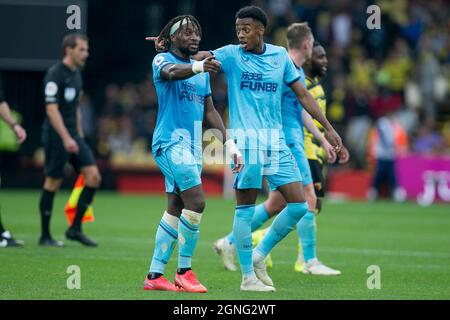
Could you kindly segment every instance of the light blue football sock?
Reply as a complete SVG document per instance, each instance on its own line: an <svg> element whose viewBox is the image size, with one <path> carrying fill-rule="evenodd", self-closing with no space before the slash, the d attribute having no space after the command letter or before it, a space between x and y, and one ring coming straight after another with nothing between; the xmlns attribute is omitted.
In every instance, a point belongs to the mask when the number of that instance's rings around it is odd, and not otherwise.
<svg viewBox="0 0 450 320"><path fill-rule="evenodd" d="M244 277L254 275L253 265L252 260L252 244L251 225L252 217L254 213L255 209L255 205L241 205L236 207L233 226L233 232L235 240L235 246L237 251L241 269L241 271Z"/></svg>
<svg viewBox="0 0 450 320"><path fill-rule="evenodd" d="M316 241L314 219L314 212L308 211L300 220L296 225L302 249L305 263L311 259L316 258Z"/></svg>
<svg viewBox="0 0 450 320"><path fill-rule="evenodd" d="M191 268L191 262L197 243L199 236L199 225L201 218L202 214L189 210L183 209L180 218L180 222L178 225L179 252L178 255L178 268Z"/></svg>
<svg viewBox="0 0 450 320"><path fill-rule="evenodd" d="M255 211L251 222L251 232L253 232L259 229L270 217L265 207L263 202L255 207ZM230 232L226 237L230 244L234 244L235 242L233 232Z"/></svg>
<svg viewBox="0 0 450 320"><path fill-rule="evenodd" d="M268 231L262 240L255 249L262 257L266 257L275 246L285 237L292 231L299 220L306 214L307 210L307 202L302 202L300 203L288 203L286 207L277 215Z"/></svg>
<svg viewBox="0 0 450 320"><path fill-rule="evenodd" d="M155 247L150 267L149 272L158 273L164 274L165 268L176 245L178 237L178 232L176 228L175 228L178 223L178 218L174 216L170 216L166 211L161 220L156 233Z"/></svg>

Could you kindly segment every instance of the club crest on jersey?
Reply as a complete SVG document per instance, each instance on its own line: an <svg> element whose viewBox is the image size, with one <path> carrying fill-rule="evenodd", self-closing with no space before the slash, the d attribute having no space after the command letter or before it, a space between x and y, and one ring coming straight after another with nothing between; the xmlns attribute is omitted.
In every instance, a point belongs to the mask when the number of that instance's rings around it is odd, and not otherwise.
<svg viewBox="0 0 450 320"><path fill-rule="evenodd" d="M279 60L275 59L272 59L271 64L274 68L278 68L280 67L280 63Z"/></svg>
<svg viewBox="0 0 450 320"><path fill-rule="evenodd" d="M64 97L67 102L69 102L73 101L76 95L76 90L75 88L67 87L64 92Z"/></svg>

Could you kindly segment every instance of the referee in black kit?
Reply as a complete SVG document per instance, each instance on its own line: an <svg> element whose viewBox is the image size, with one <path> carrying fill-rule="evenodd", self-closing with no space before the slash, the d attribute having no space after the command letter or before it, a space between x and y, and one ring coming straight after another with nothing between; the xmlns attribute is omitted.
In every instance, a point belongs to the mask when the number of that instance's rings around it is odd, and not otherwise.
<svg viewBox="0 0 450 320"><path fill-rule="evenodd" d="M82 91L82 79L80 69L84 66L89 54L88 40L85 35L72 33L64 37L62 46L64 58L49 68L44 79L44 89L46 109L46 118L43 125L42 138L45 154L45 180L39 206L40 208L42 233L38 243L43 246L63 247L63 242L54 240L51 235L49 228L54 196L60 187L63 180L63 170L66 163L70 162L76 170L83 174L85 181L85 186L79 198L75 217L72 226L64 233L67 239L78 241L84 245L94 247L98 245L82 233L82 219L86 210L91 203L96 191L100 184L101 177L91 150L84 140L81 125L81 116L78 104Z"/></svg>
<svg viewBox="0 0 450 320"><path fill-rule="evenodd" d="M16 136L19 143L23 143L26 138L26 131L22 127L22 126L15 121L11 114L10 109L8 104L4 98L3 91L1 75L1 70L0 72L0 119L3 119L11 128L14 132ZM0 248L9 247L16 247L23 246L24 242L21 240L15 240L12 236L11 232L4 229L0 215ZM1 176L0 178L0 185L1 183Z"/></svg>

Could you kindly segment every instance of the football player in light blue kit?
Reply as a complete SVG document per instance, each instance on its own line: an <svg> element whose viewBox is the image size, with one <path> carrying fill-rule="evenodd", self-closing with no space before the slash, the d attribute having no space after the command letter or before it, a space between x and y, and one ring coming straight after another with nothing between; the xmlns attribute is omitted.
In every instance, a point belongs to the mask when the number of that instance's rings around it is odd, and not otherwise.
<svg viewBox="0 0 450 320"><path fill-rule="evenodd" d="M288 205L274 220L272 226L266 236L265 247L268 252L290 232L307 211L307 206L303 192L300 173L292 154L286 144L282 128L281 101L283 84L287 84L295 93L298 99L309 113L322 124L327 131L327 139L339 153L342 146L341 139L323 114L314 99L300 82L298 73L285 48L264 43L263 38L268 18L261 8L250 5L239 10L236 15L236 32L240 45L228 45L211 52L201 52L195 56L197 60L213 55L220 63L227 78L230 120L230 126L233 136L244 158L244 167L235 177L235 184L237 205L234 218L233 229L241 270L243 277L240 288L244 291L274 291L273 283L266 271L263 256L253 258L252 251L251 221L254 213L258 191L262 186L262 179L266 178L272 190L280 191ZM156 48L161 46L160 39L152 37L147 39L156 41Z"/></svg>
<svg viewBox="0 0 450 320"><path fill-rule="evenodd" d="M211 96L209 72L217 72L221 65L211 57L201 61L190 60L190 56L197 53L201 36L201 28L194 16L186 15L172 19L161 32L160 36L166 43L167 52L157 54L152 62L153 78L158 98L158 115L152 143L152 153L165 178L165 185L168 198L168 206L161 220L156 234L155 247L148 275L144 283L144 290L184 291L202 293L208 291L197 279L191 268L191 261L199 236L199 226L205 205L204 195L201 184L202 154L202 123L204 116L212 128L218 129L222 135L219 139L223 140L226 136L225 128L221 118L214 107ZM163 276L166 265L178 240L179 245L178 268L173 284ZM224 144L236 163L234 171L239 172L243 166L238 149L231 138Z"/></svg>
<svg viewBox="0 0 450 320"><path fill-rule="evenodd" d="M303 124L310 131L323 147L331 163L337 159L332 147L314 124L310 115L305 111L294 93L287 85L283 85L282 110L283 130L287 144L291 151L296 161L302 176L302 182L308 206L308 211L297 224L297 229L303 250L303 260L307 262L306 268L310 273L324 275L337 275L341 273L337 270L331 269L319 261L316 256L316 240L314 220L317 198L315 193L311 171L305 152L304 143ZM306 87L305 75L302 66L306 61L311 58L314 38L307 23L294 23L287 28L288 54L294 63L302 83ZM255 211L251 224L252 231L256 230L268 220L283 210L287 204L279 191L271 191L266 202L256 206ZM237 269L234 263L234 237L232 233L218 240L214 244L214 249L221 255L225 268L232 271ZM253 243L259 244L268 228L253 234ZM261 247L257 247L255 251L260 251Z"/></svg>
<svg viewBox="0 0 450 320"><path fill-rule="evenodd" d="M273 283L266 271L264 261L265 255L292 230L308 209L301 184L301 175L292 154L287 146L282 127L281 103L283 84L289 86L305 109L326 128L328 141L339 151L342 145L341 139L322 113L314 99L301 83L299 75L285 48L264 43L263 38L268 17L260 7L250 6L239 10L236 15L236 31L240 45L227 45L211 52L221 64L228 81L228 94L230 113L230 125L236 142L244 157L244 168L235 177L235 185L237 203L233 226L233 232L243 278L240 289L246 291L274 291ZM287 204L286 208L275 218L271 227L262 242L264 252L252 256L251 222L255 211L255 203L258 191L262 186L263 176L267 180L272 190L279 190Z"/></svg>

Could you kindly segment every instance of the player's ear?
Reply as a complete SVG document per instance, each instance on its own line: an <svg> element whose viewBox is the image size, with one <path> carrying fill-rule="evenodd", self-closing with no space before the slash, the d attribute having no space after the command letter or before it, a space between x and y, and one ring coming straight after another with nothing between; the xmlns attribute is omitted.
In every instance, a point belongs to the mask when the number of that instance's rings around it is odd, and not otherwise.
<svg viewBox="0 0 450 320"><path fill-rule="evenodd" d="M265 30L265 28L263 24L261 23L259 23L258 26L258 33L260 36L264 36Z"/></svg>

